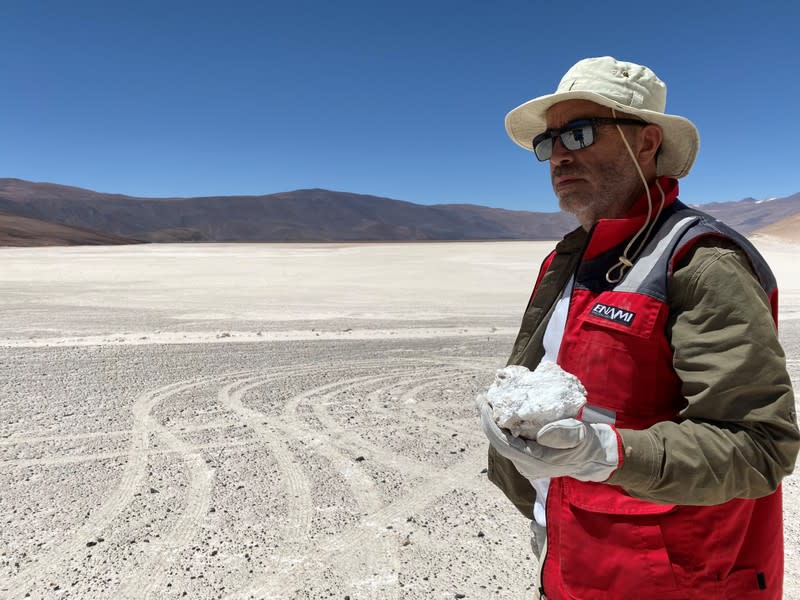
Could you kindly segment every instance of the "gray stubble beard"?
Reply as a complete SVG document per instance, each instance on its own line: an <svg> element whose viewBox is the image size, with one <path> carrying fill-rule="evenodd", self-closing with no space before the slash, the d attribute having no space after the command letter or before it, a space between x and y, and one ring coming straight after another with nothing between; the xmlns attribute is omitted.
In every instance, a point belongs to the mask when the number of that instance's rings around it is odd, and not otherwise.
<svg viewBox="0 0 800 600"><path fill-rule="evenodd" d="M596 174L599 178L600 185L594 194L583 192L568 193L562 197L556 192L561 210L573 214L587 231L600 218L621 218L626 214L639 196L644 193L643 184L634 165L630 164L631 159L626 153L613 163L604 165ZM569 173L579 175L580 171L565 170ZM552 174L565 171L557 167ZM571 195L576 197L574 202L570 200Z"/></svg>

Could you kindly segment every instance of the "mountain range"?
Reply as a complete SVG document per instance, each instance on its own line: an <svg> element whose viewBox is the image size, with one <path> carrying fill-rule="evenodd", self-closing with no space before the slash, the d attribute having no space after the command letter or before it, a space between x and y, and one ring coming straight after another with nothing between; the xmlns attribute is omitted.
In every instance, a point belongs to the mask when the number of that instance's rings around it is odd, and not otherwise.
<svg viewBox="0 0 800 600"><path fill-rule="evenodd" d="M143 198L99 192L51 183L42 183L6 178L0 180L0 245L8 246L185 242L298 242L462 240L538 240L557 239L578 225L573 217L565 213L516 211L466 204L421 205L394 199L320 189L299 190L259 196L226 196L179 198ZM699 207L746 234L788 219L786 227L795 232L800 223L800 193L785 198L760 201L750 198L736 202L706 204Z"/></svg>

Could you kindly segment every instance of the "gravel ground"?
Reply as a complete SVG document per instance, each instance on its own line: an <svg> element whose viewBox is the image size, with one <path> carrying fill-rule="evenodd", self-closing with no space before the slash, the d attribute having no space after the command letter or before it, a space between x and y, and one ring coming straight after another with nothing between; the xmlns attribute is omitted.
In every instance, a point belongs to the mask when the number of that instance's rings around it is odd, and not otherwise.
<svg viewBox="0 0 800 600"><path fill-rule="evenodd" d="M489 385L507 355L538 261L551 244L506 244L371 245L352 248L286 247L286 256L320 277L292 279L278 246L229 246L0 250L0 458L0 598L169 598L426 599L531 597L534 568L525 521L485 477L485 445L472 399ZM800 599L800 483L794 475L786 480L786 598ZM783 301L790 318L780 327L794 383L800 382L800 294L784 285ZM334 281L351 292L320 293ZM372 276L363 286L357 263ZM415 274L424 256L425 281ZM384 274L376 264L393 264Z"/></svg>
<svg viewBox="0 0 800 600"><path fill-rule="evenodd" d="M108 346L0 349L0 368L5 372L0 440L0 484L4 524L0 531L0 575L8 597L271 598L398 598L515 597L528 588L532 566L522 521L487 481L484 468L485 444L476 426L472 397L487 384L511 340L487 337L430 340L328 341L253 344Z"/></svg>

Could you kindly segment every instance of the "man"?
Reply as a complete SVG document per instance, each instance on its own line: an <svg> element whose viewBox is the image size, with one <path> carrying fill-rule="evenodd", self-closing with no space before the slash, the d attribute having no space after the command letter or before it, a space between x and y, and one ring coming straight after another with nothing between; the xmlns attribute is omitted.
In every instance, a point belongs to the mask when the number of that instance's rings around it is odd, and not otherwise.
<svg viewBox="0 0 800 600"><path fill-rule="evenodd" d="M781 598L783 573L781 479L793 470L800 443L791 385L776 330L777 294L775 279L761 256L746 239L712 218L677 201L679 179L689 172L700 144L695 126L686 119L665 113L666 87L649 68L605 57L581 60L566 73L556 92L527 102L506 115L506 127L511 139L549 164L553 187L563 210L573 213L582 227L567 235L544 261L509 361L533 369L543 360L551 360L579 378L587 389L587 405L578 419L565 419L546 425L533 441L515 437L497 426L485 398L480 400L482 429L489 439L489 477L531 521L533 547L539 559L538 596L549 599L646 599Z"/></svg>

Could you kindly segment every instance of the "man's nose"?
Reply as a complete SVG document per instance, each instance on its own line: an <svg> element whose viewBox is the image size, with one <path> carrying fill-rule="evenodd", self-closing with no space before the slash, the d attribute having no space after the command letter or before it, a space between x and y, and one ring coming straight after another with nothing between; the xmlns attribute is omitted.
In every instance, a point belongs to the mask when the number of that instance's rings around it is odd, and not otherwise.
<svg viewBox="0 0 800 600"><path fill-rule="evenodd" d="M573 153L565 148L561 141L560 136L556 136L553 140L552 145L552 153L550 159L551 164L555 166L566 164L573 161Z"/></svg>

